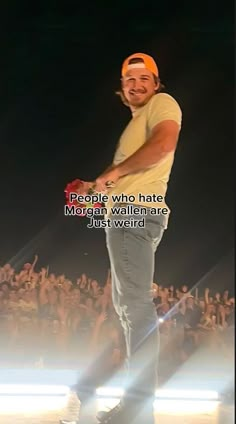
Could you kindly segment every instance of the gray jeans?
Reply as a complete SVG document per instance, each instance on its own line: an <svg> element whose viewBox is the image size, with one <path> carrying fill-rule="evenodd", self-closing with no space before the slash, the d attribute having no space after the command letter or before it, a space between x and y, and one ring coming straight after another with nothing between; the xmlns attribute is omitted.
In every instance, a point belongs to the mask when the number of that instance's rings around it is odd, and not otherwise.
<svg viewBox="0 0 236 424"><path fill-rule="evenodd" d="M127 357L127 362L129 370L127 385L127 396L134 398L140 397L145 398L154 396L157 380L157 368L159 348L159 335L157 323L157 316L152 297L152 286L154 275L155 253L158 246L161 240L166 227L167 217L162 215L150 215L149 212L147 216L138 215L128 216L121 215L117 216L109 216L113 225L113 220L128 220L137 219L141 220L145 217L145 227L129 228L115 228L112 224L112 228L106 228L106 241L110 260L112 283L112 292L114 308L119 316L124 333L126 343Z"/></svg>

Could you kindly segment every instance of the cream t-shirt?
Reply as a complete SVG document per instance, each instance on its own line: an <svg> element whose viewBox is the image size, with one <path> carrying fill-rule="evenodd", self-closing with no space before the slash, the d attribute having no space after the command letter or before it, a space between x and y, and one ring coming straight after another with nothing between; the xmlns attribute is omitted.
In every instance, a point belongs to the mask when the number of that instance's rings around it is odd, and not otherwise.
<svg viewBox="0 0 236 424"><path fill-rule="evenodd" d="M113 164L117 165L125 160L141 147L147 140L150 136L153 128L158 124L166 120L174 120L181 128L182 120L182 112L178 103L173 97L165 93L158 93L151 98L148 103L134 113L132 118L122 134L117 147L113 160ZM168 214L171 212L165 202L165 197L172 166L174 161L174 152L170 152L159 162L144 170L133 173L120 178L117 182L115 187L108 191L109 199L106 206L108 212L106 217L109 217L111 211L110 209L115 203L111 196L123 194L136 196L133 204L156 208L168 208ZM164 198L163 202L147 202L140 199L139 193L147 196L155 194Z"/></svg>

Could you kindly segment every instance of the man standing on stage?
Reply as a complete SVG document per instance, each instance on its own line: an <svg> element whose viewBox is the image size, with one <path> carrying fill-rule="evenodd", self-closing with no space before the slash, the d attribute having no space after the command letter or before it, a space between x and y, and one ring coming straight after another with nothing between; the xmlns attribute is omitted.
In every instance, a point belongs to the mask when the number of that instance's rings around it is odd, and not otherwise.
<svg viewBox="0 0 236 424"><path fill-rule="evenodd" d="M107 206L109 212L114 204L111 200L111 196L122 194L135 196L135 201L131 205L146 206L147 215L120 216L109 214L110 220L145 219L145 227L129 228L115 228L112 224L111 228L106 228L106 236L108 252L110 258L114 306L119 316L124 332L126 343L129 374L125 396L119 406L104 414L100 421L104 423L117 424L130 424L134 418L134 423L153 424L152 402L156 387L156 373L159 345L156 313L152 300L152 287L154 272L155 251L161 240L168 223L169 209L165 202L165 197L181 126L182 116L181 110L177 102L170 95L160 92L162 87L157 66L152 57L142 53L130 55L123 63L121 74L121 99L131 110L132 118L121 137L115 154L112 166L96 179L96 191L107 192L106 183L111 180L115 186L108 191L109 199ZM159 202L146 202L147 196L158 195ZM162 208L163 213L156 215L150 214L151 208ZM145 403L147 412L141 417L141 408Z"/></svg>
<svg viewBox="0 0 236 424"><path fill-rule="evenodd" d="M109 194L109 199L106 205L108 212L107 216L112 224L106 231L106 240L110 261L113 303L122 325L126 341L127 363L129 370L125 394L119 406L97 418L104 424L153 424L154 420L152 407L157 381L156 374L159 346L159 338L156 313L152 297L152 288L154 273L155 252L168 225L169 209L165 202L166 191L181 127L182 115L180 107L173 97L161 92L162 86L160 81L158 68L152 57L142 53L130 55L123 63L121 73L121 99L131 110L132 118L121 136L111 167L95 180L95 190ZM135 196L135 201L131 203L141 209L139 214L131 216L112 215L111 208L114 204L111 196L120 195ZM114 221L131 220L143 220L145 217L145 226L115 228ZM162 213L150 214L152 208L161 208ZM107 182L113 182L113 187L107 190ZM153 194L158 196L158 202L152 201ZM142 216L141 210L145 206L147 214Z"/></svg>

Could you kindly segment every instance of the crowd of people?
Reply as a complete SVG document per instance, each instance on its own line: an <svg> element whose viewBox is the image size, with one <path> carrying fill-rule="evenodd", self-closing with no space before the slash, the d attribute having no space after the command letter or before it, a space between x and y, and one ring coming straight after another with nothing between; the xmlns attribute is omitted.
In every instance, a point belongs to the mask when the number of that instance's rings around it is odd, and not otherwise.
<svg viewBox="0 0 236 424"><path fill-rule="evenodd" d="M16 272L9 263L0 268L0 365L4 366L14 363L38 367L49 366L56 366L60 363L67 366L78 366L78 360L89 355L94 358L102 356L105 364L111 368L121 367L125 357L125 346L119 321L112 304L110 271L108 270L106 281L102 284L83 273L74 283L63 275L57 275L48 272L48 268L42 268L40 272L35 270L39 257L35 256L33 263L26 263L20 271ZM202 297L198 296L198 289L191 290L187 285L182 285L178 289L173 286L165 287L154 282L150 293L156 308L161 340L160 360L168 363L168 368L184 361L203 343L223 343L221 335L229 328L234 327L234 316L235 298L229 296L228 289L221 293L212 293L206 288Z"/></svg>

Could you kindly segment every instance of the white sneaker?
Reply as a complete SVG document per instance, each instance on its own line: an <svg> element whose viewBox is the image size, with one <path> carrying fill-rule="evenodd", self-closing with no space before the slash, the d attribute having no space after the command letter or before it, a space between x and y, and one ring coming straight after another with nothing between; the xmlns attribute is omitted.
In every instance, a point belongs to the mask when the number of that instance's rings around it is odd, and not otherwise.
<svg viewBox="0 0 236 424"><path fill-rule="evenodd" d="M72 391L69 392L68 398L66 407L64 408L63 415L63 419L60 420L60 424L78 424L79 420L79 416L80 412L81 402L78 397L76 392Z"/></svg>

